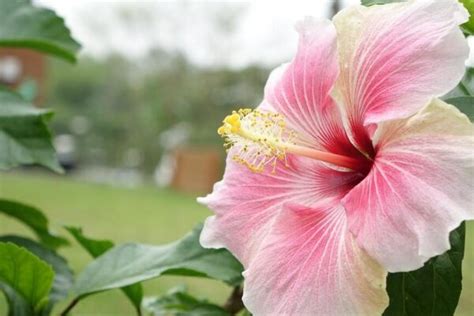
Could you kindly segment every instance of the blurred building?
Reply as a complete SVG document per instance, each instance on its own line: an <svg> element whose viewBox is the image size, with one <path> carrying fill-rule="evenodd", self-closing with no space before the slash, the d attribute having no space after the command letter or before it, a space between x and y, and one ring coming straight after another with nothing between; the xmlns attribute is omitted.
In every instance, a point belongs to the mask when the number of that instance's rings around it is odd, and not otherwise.
<svg viewBox="0 0 474 316"><path fill-rule="evenodd" d="M165 151L155 172L155 182L162 187L170 187L181 192L205 194L212 191L213 184L219 180L221 176L222 162L221 152L214 147L204 146L193 146L189 144L189 139L192 131L189 124L182 122L161 133L160 138L160 142Z"/></svg>
<svg viewBox="0 0 474 316"><path fill-rule="evenodd" d="M30 92L28 92L34 100L36 104L41 104L44 97L44 82L46 71L45 59L43 55L32 50L11 48L0 48L0 83L8 86L16 90L22 88L22 85L29 85Z"/></svg>
<svg viewBox="0 0 474 316"><path fill-rule="evenodd" d="M214 184L221 178L221 159L219 151L211 148L195 147L179 148L174 152L175 166L171 183L171 187L177 190L192 193L202 193L200 194L210 193Z"/></svg>

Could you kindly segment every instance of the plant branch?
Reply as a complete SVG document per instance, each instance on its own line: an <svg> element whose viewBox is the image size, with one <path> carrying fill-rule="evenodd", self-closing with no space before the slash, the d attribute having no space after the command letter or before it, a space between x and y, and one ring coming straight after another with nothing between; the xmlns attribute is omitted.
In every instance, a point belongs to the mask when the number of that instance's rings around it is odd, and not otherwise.
<svg viewBox="0 0 474 316"><path fill-rule="evenodd" d="M224 308L229 314L233 316L235 315L244 308L244 305L242 301L243 290L240 286L236 286L233 290L231 294L227 300L224 306Z"/></svg>
<svg viewBox="0 0 474 316"><path fill-rule="evenodd" d="M71 302L60 314L60 316L64 316L68 315L69 312L76 306L80 299L81 298L77 297L75 299L71 301Z"/></svg>

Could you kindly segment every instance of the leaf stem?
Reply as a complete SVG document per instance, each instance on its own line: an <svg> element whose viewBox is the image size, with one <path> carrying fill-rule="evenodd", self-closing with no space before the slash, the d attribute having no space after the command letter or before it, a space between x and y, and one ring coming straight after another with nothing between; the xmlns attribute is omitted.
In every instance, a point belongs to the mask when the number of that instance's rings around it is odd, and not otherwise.
<svg viewBox="0 0 474 316"><path fill-rule="evenodd" d="M81 298L77 297L76 298L72 300L70 304L60 313L60 316L64 316L68 315L69 312L76 306L80 299Z"/></svg>
<svg viewBox="0 0 474 316"><path fill-rule="evenodd" d="M231 316L235 316L238 312L244 308L244 305L242 301L243 289L239 286L236 287L235 286L231 294L227 300L224 306L224 308Z"/></svg>

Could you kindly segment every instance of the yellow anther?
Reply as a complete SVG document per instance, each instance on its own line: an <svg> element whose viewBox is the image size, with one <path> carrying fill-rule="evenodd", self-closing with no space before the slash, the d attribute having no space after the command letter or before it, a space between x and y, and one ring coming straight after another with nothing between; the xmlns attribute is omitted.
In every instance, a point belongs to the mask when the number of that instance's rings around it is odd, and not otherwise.
<svg viewBox="0 0 474 316"><path fill-rule="evenodd" d="M248 167L251 171L260 172L264 171L266 166L270 165L275 171L278 160L286 162L287 157L287 153L303 156L330 163L340 167L354 170L354 166L358 166L358 161L353 158L331 153L321 151L311 148L301 146L296 143L297 137L296 132L288 128L285 123L284 118L281 114L248 109L240 109L225 117L223 124L216 132L225 139L224 146L227 150L234 146L232 159L237 162Z"/></svg>
<svg viewBox="0 0 474 316"><path fill-rule="evenodd" d="M227 128L227 127L223 125L224 126L220 126L217 131L218 134L222 136L231 131Z"/></svg>
<svg viewBox="0 0 474 316"><path fill-rule="evenodd" d="M231 115L226 116L224 120L223 119L223 124L218 130L218 134L222 136L223 136L230 133L236 133L239 131L241 124L241 120L240 122L241 117L238 113L234 111Z"/></svg>
<svg viewBox="0 0 474 316"><path fill-rule="evenodd" d="M281 115L274 113L248 109L240 109L225 117L223 124L218 130L218 134L225 138L225 148L238 147L237 153L232 156L233 160L246 166L253 171L260 172L264 170L265 166L269 164L275 168L277 160L285 160L286 156L285 152L286 150L285 143L293 138L293 134L285 129L285 124Z"/></svg>

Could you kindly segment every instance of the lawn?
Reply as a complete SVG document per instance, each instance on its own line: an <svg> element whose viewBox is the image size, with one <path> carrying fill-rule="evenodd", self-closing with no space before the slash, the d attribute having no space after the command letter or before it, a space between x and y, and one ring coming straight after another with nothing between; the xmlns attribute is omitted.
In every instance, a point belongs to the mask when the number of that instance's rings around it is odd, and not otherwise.
<svg viewBox="0 0 474 316"><path fill-rule="evenodd" d="M195 202L195 197L152 187L142 187L135 189L126 189L80 182L66 177L53 177L40 174L12 173L1 173L0 178L0 197L18 200L41 208L49 217L54 228L63 235L67 233L62 229L63 225L75 225L84 227L86 234L92 237L111 239L117 243L128 241L156 244L166 243L179 238L210 214L208 210ZM224 301L229 292L229 288L217 282L195 278L164 277L144 283L146 295L154 295L162 293L172 286L185 283L195 295L212 298L216 302ZM115 290L87 298L79 304L75 310L74 315L133 315L133 309L121 293ZM474 309L474 227L474 223L469 223L465 259L463 268L464 276L464 289L457 315L469 315ZM71 267L76 271L80 271L91 259L80 247L73 243L71 247L62 250L63 254L69 258ZM29 233L22 226L3 216L0 219L0 233ZM0 315L4 314L5 304L0 300Z"/></svg>

